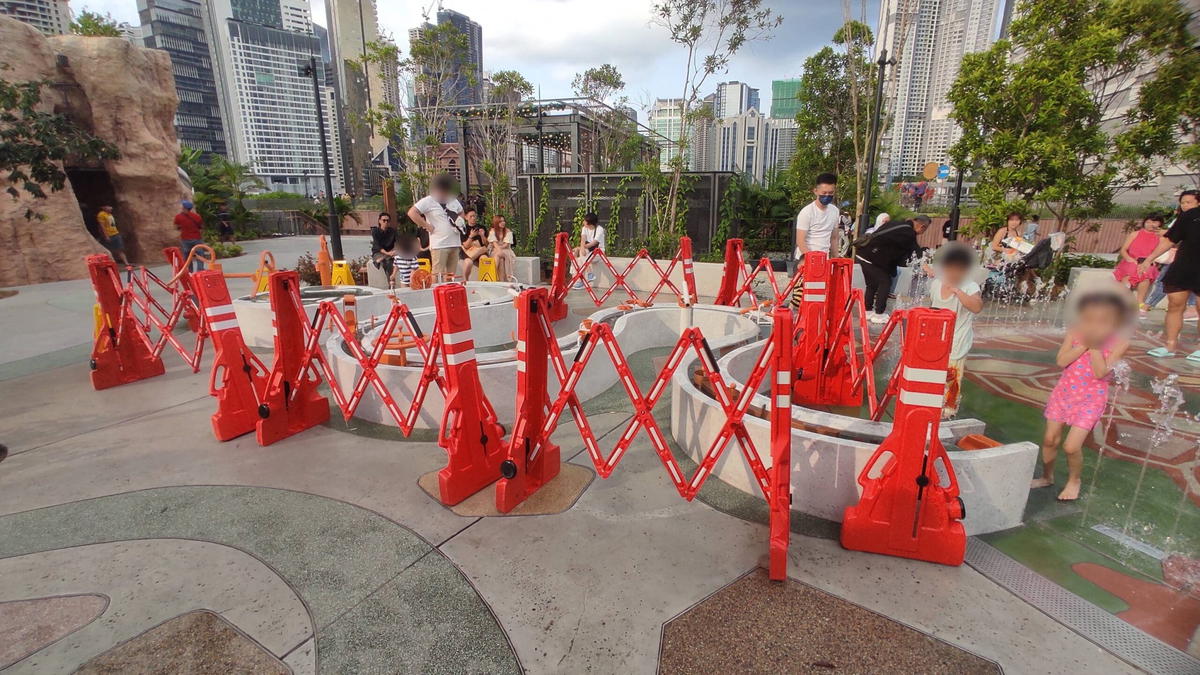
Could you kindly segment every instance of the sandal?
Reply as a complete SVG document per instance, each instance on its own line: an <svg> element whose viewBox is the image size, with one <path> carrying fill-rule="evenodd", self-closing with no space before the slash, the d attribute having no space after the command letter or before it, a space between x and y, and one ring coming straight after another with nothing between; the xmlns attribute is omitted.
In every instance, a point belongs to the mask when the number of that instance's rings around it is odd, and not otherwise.
<svg viewBox="0 0 1200 675"><path fill-rule="evenodd" d="M1196 363L1200 363L1200 350L1196 350L1190 354L1185 357L1187 361Z"/></svg>
<svg viewBox="0 0 1200 675"><path fill-rule="evenodd" d="M1172 357L1176 354L1164 347L1157 347L1147 351L1147 355L1157 358L1168 358Z"/></svg>

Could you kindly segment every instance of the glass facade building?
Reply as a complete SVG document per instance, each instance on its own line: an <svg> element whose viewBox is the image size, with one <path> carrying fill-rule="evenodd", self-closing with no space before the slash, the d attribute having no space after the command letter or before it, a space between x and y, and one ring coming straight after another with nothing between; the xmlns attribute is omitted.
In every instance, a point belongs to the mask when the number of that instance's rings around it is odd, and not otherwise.
<svg viewBox="0 0 1200 675"><path fill-rule="evenodd" d="M181 145L221 156L228 155L215 76L209 50L209 42L205 27L200 0L137 0L145 47L165 50L170 56L179 105L175 115L175 128Z"/></svg>

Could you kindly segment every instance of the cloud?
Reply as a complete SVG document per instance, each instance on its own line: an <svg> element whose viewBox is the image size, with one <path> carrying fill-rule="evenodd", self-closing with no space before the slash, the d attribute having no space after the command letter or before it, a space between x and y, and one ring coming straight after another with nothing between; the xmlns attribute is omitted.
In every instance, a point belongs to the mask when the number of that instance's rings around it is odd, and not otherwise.
<svg viewBox="0 0 1200 675"><path fill-rule="evenodd" d="M595 65L612 62L622 73L627 83L626 93L635 105L655 97L671 97L680 95L685 54L682 47L670 41L664 29L651 23L652 0L443 0L444 7L464 13L482 25L484 45L484 68L489 71L512 69L522 72L547 97L570 96L573 74ZM760 89L764 107L769 107L771 80L799 77L805 59L825 45L844 20L845 4L828 0L767 0L763 3L785 18L771 40L751 40L732 58L728 72L712 74L705 88L711 92L720 81L740 80ZM436 0L377 0L380 25L407 51L407 30L421 23L424 10L436 11ZM70 0L75 13L85 8L111 14L116 20L138 24L136 0ZM868 0L865 11L861 0L851 0L852 15L875 27L879 0ZM324 0L313 0L313 14L315 22L325 25Z"/></svg>

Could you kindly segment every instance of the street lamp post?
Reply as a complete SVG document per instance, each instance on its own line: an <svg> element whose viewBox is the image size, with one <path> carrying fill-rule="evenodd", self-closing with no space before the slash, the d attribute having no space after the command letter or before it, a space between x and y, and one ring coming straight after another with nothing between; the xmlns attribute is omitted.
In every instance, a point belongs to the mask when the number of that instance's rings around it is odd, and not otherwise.
<svg viewBox="0 0 1200 675"><path fill-rule="evenodd" d="M882 47L877 64L878 68L873 115L868 146L868 162L862 212L860 214L858 229L858 236L862 236L868 227L869 215L869 209L874 183L876 179L875 172L876 159L878 151L879 131L881 116L884 83L886 67L896 63L895 59L889 59L887 49Z"/></svg>
<svg viewBox="0 0 1200 675"><path fill-rule="evenodd" d="M964 172L961 167L958 170L955 182L952 208L949 215L948 221L948 240L957 240L960 217L960 206L963 183Z"/></svg>
<svg viewBox="0 0 1200 675"><path fill-rule="evenodd" d="M330 234L331 254L334 260L344 260L341 238L340 225L337 218L335 200L332 188L332 178L330 169L322 102L320 92L316 56L310 56L308 65L303 68L303 74L312 78L314 102L320 137L320 141L327 207L327 224Z"/></svg>

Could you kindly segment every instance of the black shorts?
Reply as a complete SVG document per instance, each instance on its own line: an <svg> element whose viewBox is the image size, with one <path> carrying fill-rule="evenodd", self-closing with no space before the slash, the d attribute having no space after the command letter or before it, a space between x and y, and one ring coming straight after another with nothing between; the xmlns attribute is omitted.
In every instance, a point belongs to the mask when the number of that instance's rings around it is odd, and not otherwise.
<svg viewBox="0 0 1200 675"><path fill-rule="evenodd" d="M1163 282L1163 292L1168 295L1175 293L1185 292L1200 295L1200 289L1188 288L1167 282Z"/></svg>

